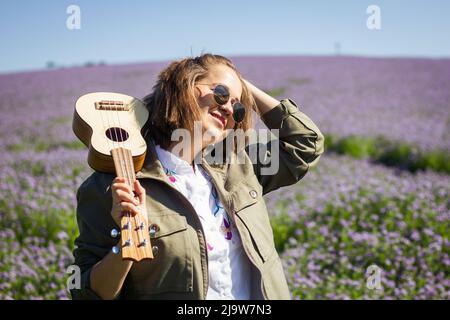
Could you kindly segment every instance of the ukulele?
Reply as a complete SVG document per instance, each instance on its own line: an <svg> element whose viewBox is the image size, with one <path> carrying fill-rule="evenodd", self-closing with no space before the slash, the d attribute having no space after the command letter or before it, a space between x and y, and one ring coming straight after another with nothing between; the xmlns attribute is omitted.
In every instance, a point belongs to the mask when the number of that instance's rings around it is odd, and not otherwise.
<svg viewBox="0 0 450 320"><path fill-rule="evenodd" d="M112 173L124 178L132 190L136 179L135 172L139 171L143 165L147 148L146 142L140 133L148 118L149 114L142 101L128 95L109 92L94 92L82 96L76 101L73 122L73 130L76 136L89 148L88 157L88 163L91 168L99 172ZM153 259L147 223L143 218L130 212L125 212L121 219L120 231L113 229L111 233L112 238L121 235L121 245L113 247L113 253L122 253L122 259L127 260L140 261L144 259Z"/></svg>

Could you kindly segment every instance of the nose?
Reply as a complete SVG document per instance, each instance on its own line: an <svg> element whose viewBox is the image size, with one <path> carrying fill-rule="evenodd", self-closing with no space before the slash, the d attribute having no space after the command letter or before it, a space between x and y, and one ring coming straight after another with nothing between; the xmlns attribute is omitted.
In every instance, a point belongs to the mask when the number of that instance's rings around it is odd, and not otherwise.
<svg viewBox="0 0 450 320"><path fill-rule="evenodd" d="M220 110L228 117L233 114L233 107L230 99L226 104L222 105L219 105L219 110Z"/></svg>

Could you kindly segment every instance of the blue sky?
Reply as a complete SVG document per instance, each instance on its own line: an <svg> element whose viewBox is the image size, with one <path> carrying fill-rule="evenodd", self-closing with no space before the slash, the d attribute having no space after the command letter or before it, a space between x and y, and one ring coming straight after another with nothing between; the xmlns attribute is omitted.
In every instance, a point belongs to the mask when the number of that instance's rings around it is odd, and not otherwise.
<svg viewBox="0 0 450 320"><path fill-rule="evenodd" d="M450 0L421 1L417 0L328 0L316 0L312 1L292 0L267 1L263 0L185 1L166 1L138 0L120 1L88 0L49 0L31 1L19 0L11 1L1 0L0 5L0 40L1 46L0 73L46 68L48 60L63 66L81 65L87 62L126 63L174 59L199 54L203 51L232 56L245 55L331 55L335 53L335 43L340 42L341 54L371 56L395 56L450 57ZM371 31L366 27L367 7L373 4L381 8L381 30ZM73 3L81 8L81 30L69 30L66 26L67 15L66 10Z"/></svg>

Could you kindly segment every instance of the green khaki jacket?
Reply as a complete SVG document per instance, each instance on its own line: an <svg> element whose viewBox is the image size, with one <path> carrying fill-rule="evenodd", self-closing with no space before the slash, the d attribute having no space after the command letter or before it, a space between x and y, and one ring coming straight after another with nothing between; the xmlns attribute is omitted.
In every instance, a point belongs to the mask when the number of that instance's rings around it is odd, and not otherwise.
<svg viewBox="0 0 450 320"><path fill-rule="evenodd" d="M270 175L261 174L263 163L252 163L248 155L249 146L245 147L246 164L228 164L209 162L203 155L201 165L211 177L223 205L233 219L241 237L244 249L252 265L251 279L252 299L291 299L290 294L280 259L274 244L273 233L263 195L284 186L295 184L316 164L324 150L324 137L312 120L299 110L293 100L285 99L273 109L262 115L262 120L269 129L279 129L279 138L267 143L279 143L279 167L277 173ZM153 139L146 138L148 145L146 158L142 170L135 175L146 190L146 201L149 223L158 225L159 229L151 240L157 251L153 260L142 261L133 265L122 288L119 299L205 299L208 286L208 258L204 232L198 216L189 201L168 182L161 164L157 158ZM110 187L115 175L95 172L84 181L77 191L77 218L80 235L75 242L76 247L74 251L75 263L81 269L81 289L70 290L74 299L100 299L90 287L90 272L93 266L105 256L118 241L110 236L111 230L117 227L111 216L112 197ZM271 147L256 145L259 149L270 153Z"/></svg>

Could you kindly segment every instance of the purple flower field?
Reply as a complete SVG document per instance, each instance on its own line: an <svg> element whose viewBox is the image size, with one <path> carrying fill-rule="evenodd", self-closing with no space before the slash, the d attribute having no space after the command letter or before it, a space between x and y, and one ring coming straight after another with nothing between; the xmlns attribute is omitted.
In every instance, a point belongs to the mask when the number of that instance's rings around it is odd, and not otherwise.
<svg viewBox="0 0 450 320"><path fill-rule="evenodd" d="M342 57L286 57L285 58L240 58L236 62L243 74L265 89L282 89L281 97L291 97L310 114L324 133L340 136L347 136L351 134L370 137L380 134L392 139L413 143L425 150L435 148L450 149L450 59L438 60L414 59L385 59ZM270 71L266 70L269 65Z"/></svg>
<svg viewBox="0 0 450 320"><path fill-rule="evenodd" d="M274 192L265 197L272 216L275 236L294 299L450 299L450 176L430 171L422 171L415 174L361 160L325 153L318 165L297 184ZM75 100L84 93L96 91L115 91L141 97L150 92L158 72L166 63L143 64L67 69L0 75L0 219L0 299L68 299L66 268L74 261L71 253L77 230L75 215L75 191L91 171L86 162L87 151L72 133L71 124ZM276 91L278 98L291 98L316 122L323 133L343 137L351 134L370 137L381 134L394 140L411 143L423 150L438 148L450 150L450 60L404 59L378 59L343 57L246 57L233 59L245 77L263 89ZM375 264L381 271L381 289L369 289L367 267Z"/></svg>
<svg viewBox="0 0 450 320"><path fill-rule="evenodd" d="M267 203L269 210L279 216L274 217L279 229L284 224L291 228L282 257L292 290L297 298L308 299L450 299L450 243L449 239L450 221L450 176L437 174L433 172L422 172L415 175L343 156L326 155L320 165L295 186L288 187L281 193L268 196ZM373 263L383 270L381 280L383 290L369 290L366 286L366 268Z"/></svg>

